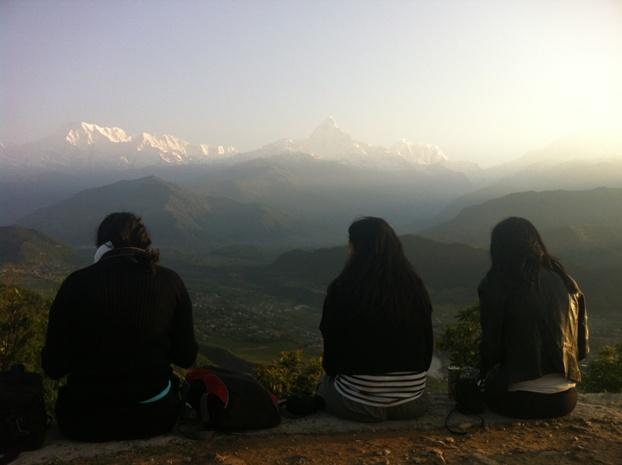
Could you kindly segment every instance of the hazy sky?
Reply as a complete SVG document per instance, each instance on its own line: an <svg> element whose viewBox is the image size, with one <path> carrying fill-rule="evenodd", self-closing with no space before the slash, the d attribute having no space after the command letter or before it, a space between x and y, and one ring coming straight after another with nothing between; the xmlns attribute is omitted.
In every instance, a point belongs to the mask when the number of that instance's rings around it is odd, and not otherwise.
<svg viewBox="0 0 622 465"><path fill-rule="evenodd" d="M232 144L246 150L282 137L304 137L328 114L357 139L388 146L403 138L440 145L452 159L469 159L487 164L520 155L576 130L622 123L622 0L415 1L229 0L110 1L14 1L0 0L0 141L10 145L46 135L68 120L119 126L131 132L145 131L174 134L193 142Z"/></svg>

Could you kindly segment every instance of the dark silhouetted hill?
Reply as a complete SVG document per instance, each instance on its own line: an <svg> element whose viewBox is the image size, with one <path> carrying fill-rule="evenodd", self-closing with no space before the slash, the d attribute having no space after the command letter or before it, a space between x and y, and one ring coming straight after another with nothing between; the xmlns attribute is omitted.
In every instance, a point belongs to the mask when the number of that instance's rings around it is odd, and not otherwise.
<svg viewBox="0 0 622 465"><path fill-rule="evenodd" d="M520 216L530 219L541 232L548 230L559 230L561 242L568 241L569 235L581 240L588 240L591 236L592 240L606 239L610 241L622 238L622 188L598 188L584 191L565 191L521 192L490 200L478 205L465 208L452 219L423 232L424 236L443 241L455 241L478 246L487 246L492 228L501 220L510 216ZM555 241L554 235L548 239Z"/></svg>
<svg viewBox="0 0 622 465"><path fill-rule="evenodd" d="M488 266L488 259L486 251L458 243L448 244L412 235L401 236L405 253L438 302L445 304L468 304L476 299L476 289ZM284 253L269 266L257 273L255 277L275 293L290 293L296 296L295 289L299 290L298 296L305 296L304 291L315 290L313 294L307 294L307 298L315 297L316 301L322 299L327 286L342 270L347 258L347 247L338 247L318 249L313 251L295 250Z"/></svg>
<svg viewBox="0 0 622 465"><path fill-rule="evenodd" d="M31 229L15 226L9 226L7 227L0 227L0 266L10 263L16 265L38 264L46 262L51 265L67 263L71 255L71 250L66 246L49 237Z"/></svg>
<svg viewBox="0 0 622 465"><path fill-rule="evenodd" d="M80 245L93 245L97 227L106 214L116 211L129 211L142 216L153 237L154 245L187 250L204 249L215 244L238 243L268 243L279 240L287 241L295 234L286 216L257 204L246 204L223 198L202 196L156 177L151 176L129 181L121 181L101 187L84 190L68 199L37 211L21 219L18 223L36 229L71 244Z"/></svg>

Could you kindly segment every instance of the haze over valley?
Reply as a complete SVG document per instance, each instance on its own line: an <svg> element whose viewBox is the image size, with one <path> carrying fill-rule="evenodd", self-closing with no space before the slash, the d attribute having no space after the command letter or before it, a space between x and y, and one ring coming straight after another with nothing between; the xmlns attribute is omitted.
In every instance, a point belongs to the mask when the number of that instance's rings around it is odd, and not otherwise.
<svg viewBox="0 0 622 465"><path fill-rule="evenodd" d="M489 266L487 251L490 230L499 220L512 215L530 218L541 231L546 242L583 286L589 302L597 346L621 338L622 260L622 175L622 143L602 147L597 136L578 148L563 140L504 164L484 169L469 161L456 161L435 144L401 142L388 149L355 140L329 117L302 139L278 141L247 152L217 145L194 145L173 136L129 135L123 130L86 123L68 126L41 141L4 148L0 160L4 226L0 230L0 263L2 278L50 293L68 272L91 261L95 228L107 212L128 210L141 215L151 231L155 245L161 249L163 263L178 269L190 287L196 307L197 327L207 353L221 346L241 358L257 362L273 359L280 350L304 347L311 353L319 353L321 345L317 329L325 287L338 274L346 258L347 225L359 215L376 215L388 219L402 235L406 252L430 290L435 308L435 325L439 329L452 320L456 311L477 301L476 287Z"/></svg>

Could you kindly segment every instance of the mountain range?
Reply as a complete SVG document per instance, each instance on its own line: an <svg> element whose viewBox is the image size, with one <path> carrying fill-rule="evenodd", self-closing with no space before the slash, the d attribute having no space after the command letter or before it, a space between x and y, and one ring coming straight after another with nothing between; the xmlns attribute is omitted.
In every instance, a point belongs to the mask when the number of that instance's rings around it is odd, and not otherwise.
<svg viewBox="0 0 622 465"><path fill-rule="evenodd" d="M277 208L311 229L323 229L329 237L340 237L354 217L369 215L383 216L399 228L406 228L434 215L440 207L471 188L471 184L466 176L446 168L441 164L412 167L397 171L384 170L346 165L332 160L320 160L304 153L295 152L254 159L228 167L217 168L193 173L185 178L183 184L206 195L218 195L242 202L254 201Z"/></svg>
<svg viewBox="0 0 622 465"><path fill-rule="evenodd" d="M121 181L101 187L84 190L66 200L39 210L18 220L20 225L35 229L66 243L78 246L93 246L97 227L106 214L115 211L130 211L142 216L157 246L177 249L205 251L209 247L220 244L240 243L267 244L277 242L287 243L293 239L295 233L286 216L266 207L250 203L244 204L225 198L201 196L155 177L146 177L135 180Z"/></svg>
<svg viewBox="0 0 622 465"><path fill-rule="evenodd" d="M355 140L338 126L334 118L329 117L313 130L309 137L301 139L284 139L268 144L257 150L251 151L242 155L237 159L263 158L277 154L298 153L308 154L316 159L334 161L347 166L363 168L371 168L383 170L399 170L415 166L430 165L449 162L448 158L439 147L431 144L415 143L403 139L390 148L370 145L364 142Z"/></svg>
<svg viewBox="0 0 622 465"><path fill-rule="evenodd" d="M490 238L490 233L495 224L510 216L518 216L530 219L543 234L546 241L546 231L552 231L551 239L561 244L582 241L591 241L597 243L612 243L622 239L622 188L602 188L588 190L570 191L563 190L519 192L484 202L478 205L465 208L451 220L437 225L422 232L427 237L448 242L458 242L487 248Z"/></svg>
<svg viewBox="0 0 622 465"><path fill-rule="evenodd" d="M238 153L233 147L190 144L174 136L157 136L146 133L131 135L119 127L104 127L89 123L70 124L41 140L0 151L0 224L10 224L40 208L50 207L75 195L83 190L124 180L128 181L150 176L156 176L203 196L222 197L244 203L259 203L297 218L304 228L313 229L318 220L336 226L324 238L333 234L355 216L367 214L385 215L403 225L416 224L421 218L435 215L441 207L455 198L472 190L468 176L452 168L452 163L469 170L477 168L467 164L449 161L440 148L432 145L401 142L390 149L371 145L355 140L329 117L306 138L283 140L246 153Z"/></svg>
<svg viewBox="0 0 622 465"><path fill-rule="evenodd" d="M242 154L231 147L204 144L194 145L174 136L158 136L146 133L131 135L121 128L82 123L65 126L51 136L32 143L0 150L0 224L26 224L53 208L79 210L78 204L108 191L104 188L120 181L130 183L154 176L174 187L182 198L175 205L186 202L190 207L175 207L175 219L162 223L188 226L184 240L193 241L195 225L205 231L209 215L210 240L226 245L242 239L257 243L300 240L313 245L329 244L340 238L351 220L357 216L370 215L386 217L400 232L416 232L471 213L462 209L515 192L588 189L600 186L622 187L622 145L614 135L596 133L563 139L509 163L486 169L464 162L451 161L438 146L402 141L389 148L372 145L356 140L338 126L333 118L327 118L305 138L282 140ZM157 211L156 197L143 199L146 203L139 205L130 197L112 202L99 202L100 208L133 208L139 211ZM190 218L188 225L178 218Z"/></svg>
<svg viewBox="0 0 622 465"><path fill-rule="evenodd" d="M61 127L54 133L40 140L14 147L6 147L0 154L0 165L22 169L41 169L59 171L65 170L76 171L89 171L105 169L128 169L162 165L180 165L208 162L234 155L238 152L234 147L222 145L199 144L195 145L175 136L169 135L156 135L145 132L131 135L119 127L104 127L91 123L81 122L68 124Z"/></svg>
<svg viewBox="0 0 622 465"><path fill-rule="evenodd" d="M563 137L540 149L531 151L514 160L469 174L475 188L449 204L439 217L442 221L451 218L463 208L512 193L534 190L545 191L558 189L569 190L584 190L599 187L622 187L622 128L616 129L599 129L585 130Z"/></svg>
<svg viewBox="0 0 622 465"><path fill-rule="evenodd" d="M427 165L449 161L439 147L428 144L413 143L403 140L390 149L357 141L338 127L334 119L329 117L316 128L307 139L286 139L269 144L259 149L241 154L232 146L204 144L192 144L174 135L156 135L145 132L131 134L118 127L106 127L87 122L73 123L62 126L53 134L33 142L0 150L0 164L11 168L83 171L107 169L138 169L153 166L172 166L224 161L234 163L256 158L291 152L306 153L319 160L331 160L348 165L384 169L400 169L414 165Z"/></svg>

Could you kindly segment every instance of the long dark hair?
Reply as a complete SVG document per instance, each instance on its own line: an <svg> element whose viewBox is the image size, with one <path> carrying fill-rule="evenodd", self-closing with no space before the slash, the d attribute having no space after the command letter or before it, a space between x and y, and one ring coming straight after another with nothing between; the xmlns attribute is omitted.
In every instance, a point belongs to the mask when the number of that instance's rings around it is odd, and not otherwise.
<svg viewBox="0 0 622 465"><path fill-rule="evenodd" d="M141 217L129 212L115 212L106 216L97 229L96 246L98 247L108 242L112 243L115 249L127 248L138 249L142 251L141 255L139 259L148 264L152 265L158 262L159 258L159 250L151 248L151 239L146 227L143 222Z"/></svg>
<svg viewBox="0 0 622 465"><path fill-rule="evenodd" d="M512 281L523 282L532 287L539 286L541 269L544 268L556 272L563 280L570 292L578 292L578 287L575 281L569 276L560 262L548 252L540 234L532 223L526 219L518 217L510 217L498 223L493 229L491 235L490 252L492 263L489 273L499 273Z"/></svg>
<svg viewBox="0 0 622 465"><path fill-rule="evenodd" d="M357 312L397 320L405 318L414 311L431 312L431 306L428 293L422 281L404 254L401 241L389 224L381 218L373 217L363 217L354 221L349 228L349 240L352 250L343 270L329 287L329 293L336 285L344 290L351 299Z"/></svg>

